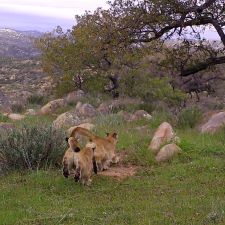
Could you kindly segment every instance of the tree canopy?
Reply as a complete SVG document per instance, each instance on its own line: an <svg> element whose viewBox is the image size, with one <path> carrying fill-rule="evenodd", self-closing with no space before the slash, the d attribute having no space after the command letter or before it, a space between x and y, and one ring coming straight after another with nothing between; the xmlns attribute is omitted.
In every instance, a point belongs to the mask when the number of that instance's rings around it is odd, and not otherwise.
<svg viewBox="0 0 225 225"><path fill-rule="evenodd" d="M44 36L37 43L43 54L42 57L45 70L50 74L55 74L71 76L75 74L103 74L110 77L112 73L121 72L121 68L137 69L141 61L148 56L158 54L163 54L159 64L170 67L173 67L180 76L189 76L204 70L209 69L216 65L225 63L225 35L224 31L225 23L225 0L116 0L109 2L110 6L108 10L99 8L93 13L87 12L81 16L76 16L76 24L64 34L59 26L55 31ZM220 38L220 42L213 42L206 39L203 34L207 29L214 29Z"/></svg>

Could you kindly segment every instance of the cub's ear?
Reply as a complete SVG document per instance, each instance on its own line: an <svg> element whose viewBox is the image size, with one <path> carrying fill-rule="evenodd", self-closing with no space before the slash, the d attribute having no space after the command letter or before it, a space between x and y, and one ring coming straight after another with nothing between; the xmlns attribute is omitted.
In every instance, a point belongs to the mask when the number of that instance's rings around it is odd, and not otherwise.
<svg viewBox="0 0 225 225"><path fill-rule="evenodd" d="M68 142L69 138L67 137L66 136L65 141Z"/></svg>
<svg viewBox="0 0 225 225"><path fill-rule="evenodd" d="M113 135L113 138L117 139L116 138L118 137L117 133L113 133L112 137Z"/></svg>
<svg viewBox="0 0 225 225"><path fill-rule="evenodd" d="M108 134L110 133L106 132L107 137L110 135Z"/></svg>
<svg viewBox="0 0 225 225"><path fill-rule="evenodd" d="M74 150L76 152L80 152L80 148L79 147L75 147Z"/></svg>

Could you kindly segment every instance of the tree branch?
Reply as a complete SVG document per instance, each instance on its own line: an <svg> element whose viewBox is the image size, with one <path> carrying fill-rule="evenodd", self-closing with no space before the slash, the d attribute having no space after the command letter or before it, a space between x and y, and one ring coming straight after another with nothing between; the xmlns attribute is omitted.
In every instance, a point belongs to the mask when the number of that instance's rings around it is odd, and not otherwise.
<svg viewBox="0 0 225 225"><path fill-rule="evenodd" d="M194 74L201 71L206 69L213 65L216 65L225 63L225 56L220 56L222 57L213 58L209 58L204 61L206 62L202 62L194 66L184 70L181 72L180 76L188 76L192 74Z"/></svg>
<svg viewBox="0 0 225 225"><path fill-rule="evenodd" d="M218 21L213 19L212 22L212 24L216 30L221 39L221 42L222 40L224 47L225 45L225 36L224 32L222 28L219 24Z"/></svg>

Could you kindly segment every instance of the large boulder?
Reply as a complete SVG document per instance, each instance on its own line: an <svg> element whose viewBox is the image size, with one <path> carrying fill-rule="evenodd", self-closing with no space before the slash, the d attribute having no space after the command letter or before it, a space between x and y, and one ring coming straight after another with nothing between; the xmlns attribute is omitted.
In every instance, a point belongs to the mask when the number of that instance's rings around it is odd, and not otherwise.
<svg viewBox="0 0 225 225"><path fill-rule="evenodd" d="M41 108L40 113L43 115L45 115L53 113L60 108L64 107L66 105L66 101L63 99L57 99L49 102Z"/></svg>
<svg viewBox="0 0 225 225"><path fill-rule="evenodd" d="M144 110L138 110L134 112L130 119L132 121L136 120L145 119L149 120L153 118L152 117L149 113Z"/></svg>
<svg viewBox="0 0 225 225"><path fill-rule="evenodd" d="M67 129L72 126L76 126L80 124L81 124L81 120L75 112L66 112L62 114L57 117L56 120L54 120L52 125L54 129L56 129L67 128Z"/></svg>
<svg viewBox="0 0 225 225"><path fill-rule="evenodd" d="M24 114L24 115L28 115L33 116L37 115L37 112L33 109L27 109L25 113Z"/></svg>
<svg viewBox="0 0 225 225"><path fill-rule="evenodd" d="M98 113L96 109L90 104L86 103L82 104L81 102L78 102L75 109L78 116L82 118L90 118L96 116L97 116Z"/></svg>
<svg viewBox="0 0 225 225"><path fill-rule="evenodd" d="M175 138L175 132L173 130L172 126L167 122L163 122L157 129L155 132L151 142L149 146L149 148L152 152L156 154L159 150L162 145L171 141Z"/></svg>
<svg viewBox="0 0 225 225"><path fill-rule="evenodd" d="M130 120L132 116L132 114L128 112L122 110L118 112L117 115L121 116L125 121L130 121Z"/></svg>
<svg viewBox="0 0 225 225"><path fill-rule="evenodd" d="M201 133L210 133L212 134L218 131L224 126L225 126L225 112L221 112L217 113L211 116L207 123L203 124L200 129Z"/></svg>
<svg viewBox="0 0 225 225"><path fill-rule="evenodd" d="M155 158L157 162L165 162L170 160L176 155L181 152L181 148L176 145L177 144L172 143L170 144L168 144L162 147L158 153Z"/></svg>
<svg viewBox="0 0 225 225"><path fill-rule="evenodd" d="M140 104L143 102L139 99L129 98L118 98L120 99L113 100L106 102L101 103L97 110L102 114L109 114L124 108L126 108L127 105L135 105Z"/></svg>
<svg viewBox="0 0 225 225"><path fill-rule="evenodd" d="M84 93L82 90L77 90L79 91L75 91L68 93L66 97L65 98L66 102L69 103L77 103L77 101L83 97L84 97L85 94Z"/></svg>

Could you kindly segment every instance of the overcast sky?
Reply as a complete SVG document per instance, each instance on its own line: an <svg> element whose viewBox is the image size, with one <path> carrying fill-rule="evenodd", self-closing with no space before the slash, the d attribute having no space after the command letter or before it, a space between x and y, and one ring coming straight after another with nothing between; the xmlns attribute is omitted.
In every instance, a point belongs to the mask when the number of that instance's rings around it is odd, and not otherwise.
<svg viewBox="0 0 225 225"><path fill-rule="evenodd" d="M94 11L97 7L108 8L107 0L0 0L0 28L13 28L19 30L28 30L51 31L58 25L62 26L65 30L72 27L75 23L74 16L77 14L82 15L86 10L90 11ZM219 39L217 33L212 30L206 30L205 36L210 39Z"/></svg>
<svg viewBox="0 0 225 225"><path fill-rule="evenodd" d="M13 28L23 30L39 30L44 31L51 30L58 25L60 25L66 29L71 27L75 23L74 15L79 14L83 14L87 10L94 11L98 7L107 8L107 0L0 0L0 27L7 28Z"/></svg>

